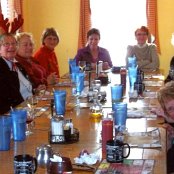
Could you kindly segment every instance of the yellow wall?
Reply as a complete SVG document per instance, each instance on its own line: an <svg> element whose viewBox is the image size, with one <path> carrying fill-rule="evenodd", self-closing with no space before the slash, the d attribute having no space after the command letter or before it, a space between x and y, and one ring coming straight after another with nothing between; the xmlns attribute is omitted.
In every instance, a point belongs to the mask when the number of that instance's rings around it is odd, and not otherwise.
<svg viewBox="0 0 174 174"><path fill-rule="evenodd" d="M44 28L48 27L52 27L56 28L60 35L60 43L56 49L56 54L58 55L60 70L61 75L68 71L68 65L67 61L69 57L74 57L76 53L77 49L78 38L79 20L79 12L80 0L24 0L24 30L33 33L35 40L37 49L40 45L40 37L42 32ZM174 31L174 9L173 11L174 4L174 0L158 0L158 18L159 34L161 50L160 61L160 66L164 71L165 75L168 73L170 60L174 53L174 49L170 42L171 35Z"/></svg>
<svg viewBox="0 0 174 174"><path fill-rule="evenodd" d="M173 23L174 17L174 9L173 11L174 1L172 0L158 0L158 16L159 24L158 22L159 32L159 36L161 49L160 62L161 69L165 69L164 70L165 75L168 74L170 61L171 57L174 56L174 48L171 44L171 36L174 31L174 21Z"/></svg>
<svg viewBox="0 0 174 174"><path fill-rule="evenodd" d="M60 74L62 75L67 72L68 72L68 58L74 57L77 51L78 35L79 25L79 10L80 0L24 0L24 5L23 9L24 15L24 31L33 33L33 34L35 41L36 49L41 45L41 41L40 40L42 31L46 28L49 27L54 27L58 32L60 36L60 40L59 44L56 48L56 53L58 57L60 70Z"/></svg>

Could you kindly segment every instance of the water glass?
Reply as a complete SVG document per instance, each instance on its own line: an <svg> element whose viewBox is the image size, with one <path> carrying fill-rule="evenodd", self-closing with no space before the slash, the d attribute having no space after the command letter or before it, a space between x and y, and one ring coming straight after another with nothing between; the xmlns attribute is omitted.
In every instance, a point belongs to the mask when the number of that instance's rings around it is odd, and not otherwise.
<svg viewBox="0 0 174 174"><path fill-rule="evenodd" d="M6 151L10 149L10 140L11 136L12 122L12 118L9 116L0 116L0 151Z"/></svg>
<svg viewBox="0 0 174 174"><path fill-rule="evenodd" d="M71 70L70 68L71 72L71 74L74 73L79 73L80 71L79 66L76 65L76 61L75 63L73 62L70 66Z"/></svg>
<svg viewBox="0 0 174 174"><path fill-rule="evenodd" d="M27 115L27 111L23 109L17 109L19 110L14 110L10 112L11 117L12 117L13 133L13 137L14 141L24 141L26 138L26 125Z"/></svg>
<svg viewBox="0 0 174 174"><path fill-rule="evenodd" d="M137 65L137 61L135 56L131 57L128 57L128 68L131 67L136 67Z"/></svg>
<svg viewBox="0 0 174 174"><path fill-rule="evenodd" d="M136 83L137 77L137 67L129 67L128 69L128 73L129 77L130 87L133 88L134 86L135 81Z"/></svg>
<svg viewBox="0 0 174 174"><path fill-rule="evenodd" d="M76 68L77 67L76 64L76 60L74 59L70 59L68 60L69 66L69 74L73 74L72 73L74 70L74 66Z"/></svg>
<svg viewBox="0 0 174 174"><path fill-rule="evenodd" d="M64 90L55 90L54 93L54 97L55 107L56 115L64 115L65 113L65 108L66 104L65 106L66 100L66 91Z"/></svg>
<svg viewBox="0 0 174 174"><path fill-rule="evenodd" d="M78 95L79 93L79 96L84 88L84 80L85 74L83 73L77 73L75 79L76 83L75 81L76 87L76 91Z"/></svg>
<svg viewBox="0 0 174 174"><path fill-rule="evenodd" d="M118 102L120 103L113 103L112 106L114 121L115 126L117 127L126 126L127 112L127 103L123 102Z"/></svg>
<svg viewBox="0 0 174 174"><path fill-rule="evenodd" d="M112 86L111 87L111 95L112 101L113 103L118 102L120 102L122 98L123 94L123 86L120 84L116 84Z"/></svg>

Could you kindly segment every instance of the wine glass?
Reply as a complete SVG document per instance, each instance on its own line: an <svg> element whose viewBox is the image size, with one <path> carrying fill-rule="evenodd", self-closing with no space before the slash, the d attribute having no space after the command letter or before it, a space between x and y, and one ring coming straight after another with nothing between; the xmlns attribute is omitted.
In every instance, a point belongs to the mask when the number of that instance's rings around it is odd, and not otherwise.
<svg viewBox="0 0 174 174"><path fill-rule="evenodd" d="M31 106L31 108L29 107L27 108L27 112L26 127L26 134L27 136L33 134L32 129L34 125L34 119L35 115L34 110Z"/></svg>
<svg viewBox="0 0 174 174"><path fill-rule="evenodd" d="M79 61L78 64L79 67L82 72L84 72L86 67L86 61Z"/></svg>

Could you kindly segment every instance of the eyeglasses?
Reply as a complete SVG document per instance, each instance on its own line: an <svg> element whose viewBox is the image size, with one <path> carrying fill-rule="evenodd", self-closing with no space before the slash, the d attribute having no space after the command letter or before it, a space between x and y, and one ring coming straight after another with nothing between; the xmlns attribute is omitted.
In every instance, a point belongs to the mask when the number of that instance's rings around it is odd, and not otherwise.
<svg viewBox="0 0 174 174"><path fill-rule="evenodd" d="M147 36L147 33L137 33L136 36Z"/></svg>
<svg viewBox="0 0 174 174"><path fill-rule="evenodd" d="M6 42L8 43L2 43L2 46L7 47L11 47L9 46L16 47L17 45L17 43L15 42L10 43Z"/></svg>

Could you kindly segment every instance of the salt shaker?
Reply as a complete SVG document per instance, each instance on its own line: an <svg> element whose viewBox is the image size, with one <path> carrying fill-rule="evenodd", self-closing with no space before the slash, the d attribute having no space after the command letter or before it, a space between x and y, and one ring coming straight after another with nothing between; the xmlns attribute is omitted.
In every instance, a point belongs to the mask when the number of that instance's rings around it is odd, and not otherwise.
<svg viewBox="0 0 174 174"><path fill-rule="evenodd" d="M51 122L51 126L52 142L64 142L64 117L62 116L58 116L56 115L52 117Z"/></svg>

